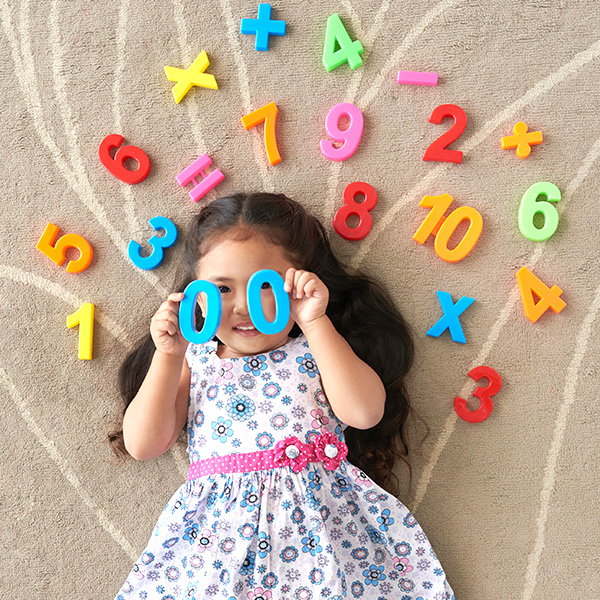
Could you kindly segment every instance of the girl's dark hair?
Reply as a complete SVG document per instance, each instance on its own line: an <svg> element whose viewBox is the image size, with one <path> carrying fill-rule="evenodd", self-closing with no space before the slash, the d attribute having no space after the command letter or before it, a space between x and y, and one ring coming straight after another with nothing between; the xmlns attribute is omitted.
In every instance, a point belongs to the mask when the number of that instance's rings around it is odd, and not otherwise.
<svg viewBox="0 0 600 600"><path fill-rule="evenodd" d="M404 380L413 360L414 350L409 328L388 294L378 281L366 276L348 273L334 256L324 226L298 203L281 194L260 193L246 194L237 193L216 200L202 209L194 219L185 243L189 275L178 290L182 292L193 279L199 259L223 238L247 239L254 234L261 234L281 248L295 266L315 273L328 286L330 297L327 314L337 330L348 342L356 354L376 371L385 386L386 394L385 413L379 424L366 431L347 426L345 432L349 461L361 469L378 484L397 495L399 482L392 468L399 457L409 466L405 424L411 410ZM125 405L123 415L136 394L147 372L155 349L149 334L124 361L119 372L119 386ZM115 454L123 459L127 456L121 428L109 433L108 440ZM197 328L202 326L202 316L197 312ZM290 335L299 334L300 330L296 325Z"/></svg>

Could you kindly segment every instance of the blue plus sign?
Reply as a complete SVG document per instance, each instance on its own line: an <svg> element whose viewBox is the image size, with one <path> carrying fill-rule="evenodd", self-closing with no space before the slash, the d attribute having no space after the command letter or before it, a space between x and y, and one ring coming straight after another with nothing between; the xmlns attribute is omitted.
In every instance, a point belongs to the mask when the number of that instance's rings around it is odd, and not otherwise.
<svg viewBox="0 0 600 600"><path fill-rule="evenodd" d="M284 36L286 29L286 22L282 20L271 20L271 4L260 3L258 10L258 19L252 19L243 18L241 21L241 34L256 34L255 49L261 51L268 51L269 35L273 35Z"/></svg>

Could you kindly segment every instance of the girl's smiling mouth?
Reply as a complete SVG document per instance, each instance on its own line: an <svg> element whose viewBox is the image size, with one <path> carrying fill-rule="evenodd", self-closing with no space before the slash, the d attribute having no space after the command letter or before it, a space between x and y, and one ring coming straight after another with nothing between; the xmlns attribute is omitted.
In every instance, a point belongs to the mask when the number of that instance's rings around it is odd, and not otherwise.
<svg viewBox="0 0 600 600"><path fill-rule="evenodd" d="M256 335L260 333L254 326L252 323L245 322L237 325L233 327L233 330L240 335L247 337Z"/></svg>

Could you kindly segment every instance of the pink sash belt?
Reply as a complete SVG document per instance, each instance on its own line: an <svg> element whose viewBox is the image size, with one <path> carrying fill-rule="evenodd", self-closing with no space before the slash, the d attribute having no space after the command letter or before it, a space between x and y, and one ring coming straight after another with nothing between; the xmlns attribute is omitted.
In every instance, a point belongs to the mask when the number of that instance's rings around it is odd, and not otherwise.
<svg viewBox="0 0 600 600"><path fill-rule="evenodd" d="M188 472L188 481L207 475L216 474L249 472L288 466L296 473L305 468L308 463L323 462L326 469L333 470L337 469L340 463L347 455L348 449L345 443L340 441L336 435L327 431L318 435L314 441L308 444L302 442L295 436L288 437L280 441L272 449L248 453L239 453L214 457L191 463Z"/></svg>

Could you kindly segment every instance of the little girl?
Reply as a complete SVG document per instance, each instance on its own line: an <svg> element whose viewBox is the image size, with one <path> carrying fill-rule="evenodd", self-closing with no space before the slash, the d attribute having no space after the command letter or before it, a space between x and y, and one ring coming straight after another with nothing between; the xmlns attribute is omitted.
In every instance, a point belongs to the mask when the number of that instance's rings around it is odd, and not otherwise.
<svg viewBox="0 0 600 600"><path fill-rule="evenodd" d="M455 598L425 533L407 508L382 488L395 489L392 469L397 458L408 454L403 428L410 408L403 381L412 361L413 347L407 326L386 292L371 278L347 274L333 255L323 226L297 203L281 195L259 194L226 196L204 207L195 219L187 243L190 279L203 279L216 284L222 295L224 312L214 340L205 344L187 344L178 327L178 307L184 293L172 293L152 318L149 337L123 364L119 381L126 404L122 428L108 437L117 454L143 460L158 457L174 445L184 425L188 431L189 477L167 503L150 540L118 594L117 600L133 598L164 600L222 598L229 600L336 600L344 598L418 600ZM290 320L282 332L270 335L257 331L249 317L245 288L252 273L271 268L281 275L290 298ZM264 315L270 322L275 318L275 300L267 282L261 292ZM206 306L205 294L199 294L196 328L202 328Z"/></svg>

